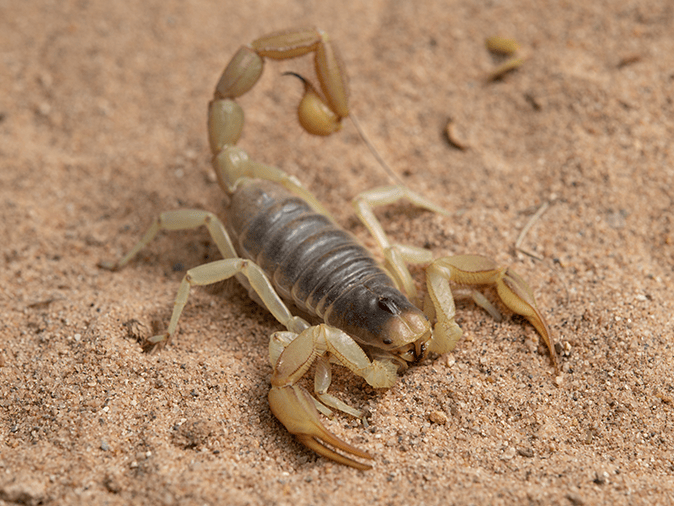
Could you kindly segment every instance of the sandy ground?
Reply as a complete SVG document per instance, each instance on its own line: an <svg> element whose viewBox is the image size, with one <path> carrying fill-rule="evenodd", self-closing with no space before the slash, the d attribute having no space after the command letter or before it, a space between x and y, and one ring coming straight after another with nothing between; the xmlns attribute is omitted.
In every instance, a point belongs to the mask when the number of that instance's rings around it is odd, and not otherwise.
<svg viewBox="0 0 674 506"><path fill-rule="evenodd" d="M674 260L674 3L660 0L543 3L451 0L442 2L344 1L334 5L312 1L57 1L0 2L0 504L571 504L665 504L674 492L673 268ZM557 377L531 325L509 313L500 324L470 303L461 303L459 321L467 335L451 355L432 358L407 372L393 388L377 392L343 370L336 372L333 391L351 404L370 410L369 428L344 415L326 422L338 435L375 455L375 469L362 472L336 465L303 448L271 415L266 398L271 370L267 357L268 335L280 326L236 285L219 292L194 289L176 343L157 355L144 354L139 342L166 325L184 269L218 257L206 231L164 234L121 273L102 271L96 263L120 257L161 211L189 207L219 211L224 198L211 173L205 126L206 106L221 70L239 46L271 30L315 23L339 43L350 76L352 107L377 148L410 187L451 211L447 218L400 203L376 212L395 241L430 247L437 256L479 252L513 267L530 282L557 341L562 373ZM306 73L310 62L271 64L257 87L240 101L248 118L241 145L255 158L297 175L349 231L373 245L346 203L363 189L389 183L349 123L331 139L313 138L300 130L293 111L302 89L296 80L279 76L286 69ZM496 83L486 79L499 62L484 49L486 36L515 36L527 61ZM520 245L534 257L515 251L516 238L541 206L547 206ZM443 133L449 118L466 150L451 146Z"/></svg>

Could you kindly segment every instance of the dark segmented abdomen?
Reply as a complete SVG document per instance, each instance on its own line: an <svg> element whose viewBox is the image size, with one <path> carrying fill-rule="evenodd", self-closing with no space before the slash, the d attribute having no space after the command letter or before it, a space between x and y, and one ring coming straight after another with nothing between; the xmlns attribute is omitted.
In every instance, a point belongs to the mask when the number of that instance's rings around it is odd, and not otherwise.
<svg viewBox="0 0 674 506"><path fill-rule="evenodd" d="M273 183L256 181L241 186L233 195L227 218L229 232L240 255L253 260L269 275L280 295L308 313L317 315L328 323L342 328L350 318L340 308L344 306L352 307L355 299L366 297L372 298L395 289L392 281L371 256L351 235L339 228L326 217L314 211L306 202Z"/></svg>

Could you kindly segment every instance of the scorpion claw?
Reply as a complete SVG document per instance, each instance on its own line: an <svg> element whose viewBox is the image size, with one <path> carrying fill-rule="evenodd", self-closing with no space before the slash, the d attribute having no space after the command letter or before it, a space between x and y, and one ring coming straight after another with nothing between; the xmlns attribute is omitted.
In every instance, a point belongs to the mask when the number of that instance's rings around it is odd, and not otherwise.
<svg viewBox="0 0 674 506"><path fill-rule="evenodd" d="M371 460L372 456L340 439L332 433L321 423L314 399L306 390L297 386L290 385L282 387L273 386L269 394L269 399L271 410L278 420L282 422L289 432L295 435L300 442L318 454L344 465L350 466L360 470L366 470L371 469L371 465L362 463L350 457L351 456ZM343 451L339 454L335 449Z"/></svg>

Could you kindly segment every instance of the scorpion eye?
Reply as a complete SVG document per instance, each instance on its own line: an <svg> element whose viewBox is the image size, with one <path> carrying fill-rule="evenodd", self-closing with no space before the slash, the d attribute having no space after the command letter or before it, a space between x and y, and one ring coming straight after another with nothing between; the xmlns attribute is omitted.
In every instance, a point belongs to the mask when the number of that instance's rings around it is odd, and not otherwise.
<svg viewBox="0 0 674 506"><path fill-rule="evenodd" d="M385 296L378 297L378 307L383 310L386 311L392 315L399 315L401 312L399 308L393 299L389 297Z"/></svg>
<svg viewBox="0 0 674 506"><path fill-rule="evenodd" d="M389 345L393 343L392 339L388 338L384 338L382 342L387 345Z"/></svg>

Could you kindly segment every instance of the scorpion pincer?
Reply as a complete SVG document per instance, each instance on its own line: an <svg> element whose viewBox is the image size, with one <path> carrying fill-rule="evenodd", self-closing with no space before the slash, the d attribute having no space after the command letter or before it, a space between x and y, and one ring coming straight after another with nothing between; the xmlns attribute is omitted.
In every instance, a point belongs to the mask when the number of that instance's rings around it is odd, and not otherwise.
<svg viewBox="0 0 674 506"><path fill-rule="evenodd" d="M330 416L332 408L360 418L364 414L329 393L332 363L344 366L375 388L391 387L406 366L424 358L430 352L441 354L452 350L463 333L455 321L454 296L470 297L498 319L499 311L474 287L492 284L506 307L528 319L543 338L557 367L550 331L527 283L510 268L497 266L491 259L477 255L463 255L433 259L429 250L391 243L374 215L373 207L405 199L426 209L444 214L443 210L401 185L365 191L354 200L356 213L374 237L385 258L383 266L350 234L337 226L323 206L294 178L279 169L253 161L237 144L243 128L243 111L234 99L251 90L263 72L264 58L287 59L313 53L320 92L304 79L305 92L298 109L299 122L310 134L327 135L341 128L341 120L349 115L347 82L337 50L324 32L313 28L272 33L240 48L223 72L209 106L208 128L214 168L220 185L230 198L225 223L206 210L179 210L162 213L132 250L117 262L103 265L114 270L126 265L161 230L182 230L206 226L224 259L190 269L181 281L167 333L150 338L152 344L164 345L175 335L179 318L192 286L211 284L234 276L247 288L252 298L268 309L286 329L271 335L269 353L273 369L269 396L270 408L278 420L306 446L334 461L360 469L369 469L372 456L333 435L321 422L319 412ZM422 305L406 264L426 263L426 298ZM297 384L315 363L314 396Z"/></svg>

